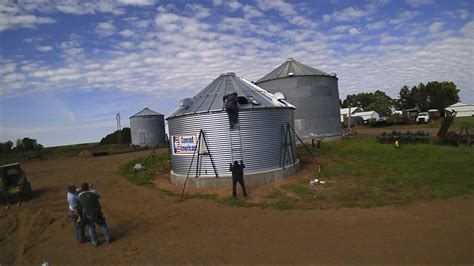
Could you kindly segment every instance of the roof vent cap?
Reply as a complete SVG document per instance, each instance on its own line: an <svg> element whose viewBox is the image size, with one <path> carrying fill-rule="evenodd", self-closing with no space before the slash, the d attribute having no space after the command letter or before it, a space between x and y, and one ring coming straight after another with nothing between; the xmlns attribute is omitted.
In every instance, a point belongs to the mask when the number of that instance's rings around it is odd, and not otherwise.
<svg viewBox="0 0 474 266"><path fill-rule="evenodd" d="M284 94L280 92L276 92L274 95L274 97L278 100L285 100L286 98Z"/></svg>
<svg viewBox="0 0 474 266"><path fill-rule="evenodd" d="M294 73L293 72L289 72L288 75L288 76L293 77L294 75Z"/></svg>
<svg viewBox="0 0 474 266"><path fill-rule="evenodd" d="M184 107L186 108L190 106L193 102L194 101L190 98L187 98L180 100L179 105L179 107Z"/></svg>
<svg viewBox="0 0 474 266"><path fill-rule="evenodd" d="M249 101L252 105L260 105L260 102L253 97L254 96L248 95L247 97Z"/></svg>

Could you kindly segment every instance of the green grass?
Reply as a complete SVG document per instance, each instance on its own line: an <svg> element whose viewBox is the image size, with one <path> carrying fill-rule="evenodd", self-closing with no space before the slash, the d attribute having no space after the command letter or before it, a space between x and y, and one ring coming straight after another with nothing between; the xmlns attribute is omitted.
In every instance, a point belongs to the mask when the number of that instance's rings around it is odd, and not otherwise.
<svg viewBox="0 0 474 266"><path fill-rule="evenodd" d="M474 129L474 117L456 117L453 122L451 126L450 125L450 130L454 130L466 127ZM441 126L442 119L440 119L436 121L431 121L428 125L428 127L433 128L440 128Z"/></svg>
<svg viewBox="0 0 474 266"><path fill-rule="evenodd" d="M168 160L168 154L163 152L159 152L145 161L146 158L141 158L130 161L123 165L119 167L118 173L125 177L133 183L139 185L143 185L147 186L152 184L155 177L161 174L168 173L170 170ZM136 164L141 164L144 168L144 170L136 172L132 169Z"/></svg>
<svg viewBox="0 0 474 266"><path fill-rule="evenodd" d="M474 117L456 117L453 122L453 128L464 128L462 127L473 128L474 130Z"/></svg>
<svg viewBox="0 0 474 266"><path fill-rule="evenodd" d="M335 158L324 166L325 173L340 184L340 195L334 195L336 200L344 205L369 206L407 203L415 200L437 198L445 198L474 193L473 163L474 149L467 147L457 147L428 144L403 145L401 149L396 149L391 145L378 144L373 138L356 138L348 140L339 141L327 145L318 154Z"/></svg>
<svg viewBox="0 0 474 266"><path fill-rule="evenodd" d="M220 197L215 194L185 194L184 199L202 199L217 202L224 205L238 207L254 207L284 210L293 209L318 209L348 207L369 207L391 205L401 205L420 200L455 197L461 195L474 195L474 149L467 147L457 147L432 144L405 144L399 149L395 149L393 145L379 144L374 137L356 137L331 142L324 142L320 148L310 148L318 160L323 162L321 166L322 172L321 179L328 181L325 185L310 186L309 181L318 175L317 171L310 176L280 186L270 191L264 198L254 201L244 198ZM119 172L134 183L140 185L150 185L154 177L161 173L169 172L166 153L162 153L156 160L155 164L145 163L146 170L135 175L131 170L134 164L143 160L134 160L120 167ZM179 199L181 194L159 188L161 193ZM299 156L306 156L305 150L299 146L298 150Z"/></svg>

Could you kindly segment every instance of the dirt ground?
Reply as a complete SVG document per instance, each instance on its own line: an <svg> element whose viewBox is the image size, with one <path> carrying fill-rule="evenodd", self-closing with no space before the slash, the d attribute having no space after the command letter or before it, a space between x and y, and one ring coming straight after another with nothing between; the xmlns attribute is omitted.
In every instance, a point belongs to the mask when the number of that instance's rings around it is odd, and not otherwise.
<svg viewBox="0 0 474 266"><path fill-rule="evenodd" d="M408 206L363 209L355 208L306 211L300 210L282 211L267 209L230 207L206 200L188 200L180 203L173 198L162 195L158 190L134 185L116 173L119 166L132 159L146 156L148 151L93 158L72 158L44 161L35 161L22 164L32 184L35 195L33 199L19 207L12 205L8 210L0 209L0 264L39 264L47 261L51 264L118 264L171 263L175 264L274 263L357 263L361 264L376 263L413 263L472 264L474 260L474 197L470 196L416 203ZM96 248L88 243L78 244L75 240L71 222L67 216L66 185L70 183L79 184L84 181L91 182L101 194L105 217L116 240L110 244L102 244Z"/></svg>

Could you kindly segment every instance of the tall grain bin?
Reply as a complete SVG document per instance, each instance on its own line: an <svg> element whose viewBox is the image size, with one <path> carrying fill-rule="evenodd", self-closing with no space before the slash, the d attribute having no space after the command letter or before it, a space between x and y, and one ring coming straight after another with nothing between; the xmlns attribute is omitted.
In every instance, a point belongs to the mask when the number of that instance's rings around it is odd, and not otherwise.
<svg viewBox="0 0 474 266"><path fill-rule="evenodd" d="M143 147L152 147L158 145L165 135L164 115L157 112L153 111L146 107L145 109L130 117L130 122L132 145Z"/></svg>
<svg viewBox="0 0 474 266"><path fill-rule="evenodd" d="M246 185L255 185L269 182L293 175L296 171L298 164L295 152L295 137L289 129L287 125L293 126L294 117L293 115L294 107L283 99L278 99L273 95L233 73L225 73L216 78L206 87L192 98L182 100L179 107L167 117L169 130L172 162L171 182L176 185L183 185L189 172L190 177L187 183L189 187L229 187L231 183L231 173L229 167L230 162L243 160L246 166L244 170ZM231 128L225 95L237 95L239 104L238 123ZM199 143L198 138L202 129L205 140ZM202 148L197 152L198 145Z"/></svg>
<svg viewBox="0 0 474 266"><path fill-rule="evenodd" d="M295 127L296 131L301 137L306 139L313 138L329 138L341 136L342 130L340 120L340 107L339 102L338 79L335 74L329 74L303 64L291 58L254 83L272 93L280 92L284 94L286 100L296 107L295 116Z"/></svg>

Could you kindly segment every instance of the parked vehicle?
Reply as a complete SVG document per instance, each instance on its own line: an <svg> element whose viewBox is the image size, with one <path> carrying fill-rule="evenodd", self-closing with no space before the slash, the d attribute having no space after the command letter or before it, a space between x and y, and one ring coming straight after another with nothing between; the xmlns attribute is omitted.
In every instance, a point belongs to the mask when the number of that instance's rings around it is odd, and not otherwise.
<svg viewBox="0 0 474 266"><path fill-rule="evenodd" d="M31 186L27 179L26 174L21 168L19 163L9 164L0 166L0 178L1 176L0 191L4 191L8 204L11 196L18 196L20 201L26 200L30 198L32 193Z"/></svg>
<svg viewBox="0 0 474 266"><path fill-rule="evenodd" d="M418 114L416 118L416 122L419 124L424 123L428 123L430 120L430 116L428 112L422 112L418 113Z"/></svg>

